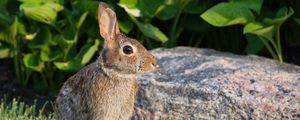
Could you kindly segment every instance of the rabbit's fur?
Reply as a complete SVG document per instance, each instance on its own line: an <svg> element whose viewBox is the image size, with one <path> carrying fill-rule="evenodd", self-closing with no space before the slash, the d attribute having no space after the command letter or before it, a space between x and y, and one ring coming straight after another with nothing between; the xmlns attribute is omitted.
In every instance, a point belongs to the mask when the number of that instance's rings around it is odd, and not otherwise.
<svg viewBox="0 0 300 120"><path fill-rule="evenodd" d="M155 69L156 62L156 58L147 51L137 40L129 38L122 34L119 30L116 15L104 2L99 4L98 19L101 36L105 39L105 44L98 60L88 65L72 76L65 82L56 100L56 111L59 119L64 120L129 120L132 114L137 88L136 74ZM124 45L133 49L126 49L124 52ZM126 51L131 54L126 54Z"/></svg>

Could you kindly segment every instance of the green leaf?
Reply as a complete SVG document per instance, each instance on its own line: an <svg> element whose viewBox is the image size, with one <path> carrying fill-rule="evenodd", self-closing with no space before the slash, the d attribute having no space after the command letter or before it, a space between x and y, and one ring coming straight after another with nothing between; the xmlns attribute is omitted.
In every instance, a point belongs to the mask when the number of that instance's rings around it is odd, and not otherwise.
<svg viewBox="0 0 300 120"><path fill-rule="evenodd" d="M258 14L259 14L263 3L263 0L230 0L230 2L239 4L240 6L252 9L253 10Z"/></svg>
<svg viewBox="0 0 300 120"><path fill-rule="evenodd" d="M97 15L98 9L99 1L85 0L78 0L74 1L74 6L82 11L85 11L89 13L90 15L95 16Z"/></svg>
<svg viewBox="0 0 300 120"><path fill-rule="evenodd" d="M283 8L279 9L277 13L275 18L273 19L265 19L264 22L265 24L270 25L281 25L283 23L294 14L294 10L291 8L281 7Z"/></svg>
<svg viewBox="0 0 300 120"><path fill-rule="evenodd" d="M168 39L164 33L162 32L156 27L150 24L146 23L142 23L137 20L133 17L131 17L134 23L135 23L145 36L146 36L153 39L164 43L164 41L165 43Z"/></svg>
<svg viewBox="0 0 300 120"><path fill-rule="evenodd" d="M0 32L0 41L5 42L11 45L12 45L16 46L14 45L16 42L16 38L18 30L18 18L16 17L15 16L14 21L10 26L11 27L6 28L5 30Z"/></svg>
<svg viewBox="0 0 300 120"><path fill-rule="evenodd" d="M260 23L251 23L247 24L244 28L244 34L251 33L259 36L260 37L266 38L268 40L273 40L274 30L275 27L273 26L266 26L266 27L264 26Z"/></svg>
<svg viewBox="0 0 300 120"><path fill-rule="evenodd" d="M76 71L78 70L90 61L92 57L96 52L100 43L98 39L96 39L94 45L91 45L87 44L82 47L80 51L74 59L66 62L54 62L54 64L58 69L66 71Z"/></svg>
<svg viewBox="0 0 300 120"><path fill-rule="evenodd" d="M138 0L120 0L118 4L120 5L124 5L129 8L136 8L138 3Z"/></svg>
<svg viewBox="0 0 300 120"><path fill-rule="evenodd" d="M164 8L164 0L140 0L139 3L139 7L142 11L144 16L145 15L146 15L152 18L152 17L157 16L155 15L159 13L158 12Z"/></svg>
<svg viewBox="0 0 300 120"><path fill-rule="evenodd" d="M259 52L264 46L264 45L262 41L257 35L253 34L246 34L245 36L247 40L248 44L247 43L246 50L247 54L254 54Z"/></svg>
<svg viewBox="0 0 300 120"><path fill-rule="evenodd" d="M239 24L246 24L254 20L254 16L250 10L249 9L242 6L239 6L239 4L231 3L220 3L216 5L209 9L201 15L202 18L209 23L214 26L220 27L225 26L227 26Z"/></svg>
<svg viewBox="0 0 300 120"><path fill-rule="evenodd" d="M80 17L81 18L77 21L76 25L76 29L80 29L81 26L85 20L88 14L88 12L83 13Z"/></svg>
<svg viewBox="0 0 300 120"><path fill-rule="evenodd" d="M163 9L161 11L160 10L156 16L158 19L163 20L169 20L173 18L176 14L178 11L178 9L173 5L165 5Z"/></svg>
<svg viewBox="0 0 300 120"><path fill-rule="evenodd" d="M56 18L58 12L62 10L63 10L63 6L58 3L56 2L58 1L52 0L45 1L43 0L19 0L23 3L20 5L20 9L24 12L25 16L36 21L43 22L41 23L51 24Z"/></svg>
<svg viewBox="0 0 300 120"><path fill-rule="evenodd" d="M138 7L138 0L119 0L121 1L117 4L121 7L124 8L127 13L131 15L136 17L140 17L141 15L141 11Z"/></svg>
<svg viewBox="0 0 300 120"><path fill-rule="evenodd" d="M9 45L5 44L4 44L0 42L0 59L12 57L12 51L11 53L12 49Z"/></svg>
<svg viewBox="0 0 300 120"><path fill-rule="evenodd" d="M132 21L131 21L129 17L125 17L127 18L123 21L118 20L120 21L118 21L119 24L118 25L121 31L127 34L132 30L134 25Z"/></svg>
<svg viewBox="0 0 300 120"><path fill-rule="evenodd" d="M44 64L40 59L40 55L36 53L28 53L30 54L25 54L23 60L24 64L26 67L38 72L42 72L42 71L44 68Z"/></svg>
<svg viewBox="0 0 300 120"><path fill-rule="evenodd" d="M63 57L62 51L59 47L55 46L50 46L48 47L49 46L42 48L42 50L40 56L41 60L44 61L49 62L54 61L62 57Z"/></svg>
<svg viewBox="0 0 300 120"><path fill-rule="evenodd" d="M32 49L42 48L49 45L50 41L52 38L52 33L51 35L50 31L48 27L41 27L41 28L38 32L36 36L33 38L35 39L24 41L27 42L28 46Z"/></svg>

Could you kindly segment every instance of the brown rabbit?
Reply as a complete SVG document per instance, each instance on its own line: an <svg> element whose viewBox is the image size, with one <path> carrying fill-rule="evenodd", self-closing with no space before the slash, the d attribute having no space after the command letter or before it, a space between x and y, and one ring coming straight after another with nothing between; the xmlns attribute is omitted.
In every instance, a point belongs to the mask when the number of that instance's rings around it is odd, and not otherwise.
<svg viewBox="0 0 300 120"><path fill-rule="evenodd" d="M137 40L129 38L122 34L119 30L116 16L113 10L107 7L106 3L99 3L98 19L101 35L105 40L105 44L98 60L85 67L66 81L61 89L56 101L56 110L59 120L129 120L132 114L137 88L137 83L136 78L137 74L147 71L155 69L156 63L156 58L147 51Z"/></svg>

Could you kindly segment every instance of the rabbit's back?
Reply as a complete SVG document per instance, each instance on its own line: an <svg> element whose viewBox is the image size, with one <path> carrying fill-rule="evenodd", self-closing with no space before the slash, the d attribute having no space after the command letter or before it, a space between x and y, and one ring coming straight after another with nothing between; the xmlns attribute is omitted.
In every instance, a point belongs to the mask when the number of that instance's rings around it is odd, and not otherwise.
<svg viewBox="0 0 300 120"><path fill-rule="evenodd" d="M127 78L121 79L117 77L110 77L106 75L102 67L95 62L85 67L77 73L68 79L62 88L58 97L56 101L57 107L58 115L60 119L98 119L129 119L131 115L135 99L135 95L137 88L137 84L135 78L129 79ZM59 115L63 112L63 116Z"/></svg>

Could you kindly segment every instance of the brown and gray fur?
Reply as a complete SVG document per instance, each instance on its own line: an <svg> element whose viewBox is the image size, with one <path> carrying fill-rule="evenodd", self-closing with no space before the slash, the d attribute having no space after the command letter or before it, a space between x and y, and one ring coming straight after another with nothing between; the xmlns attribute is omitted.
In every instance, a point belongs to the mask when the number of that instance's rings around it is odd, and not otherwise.
<svg viewBox="0 0 300 120"><path fill-rule="evenodd" d="M156 63L156 58L147 51L137 40L129 38L122 34L119 30L116 16L113 10L107 7L106 3L99 3L98 19L101 36L105 39L105 44L98 60L88 65L72 76L64 83L56 100L56 111L59 119L62 120L129 120L132 114L137 88L137 83L136 78L137 74L147 71L155 69ZM122 51L122 47L129 44L133 49L133 53L128 55Z"/></svg>

